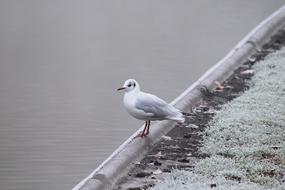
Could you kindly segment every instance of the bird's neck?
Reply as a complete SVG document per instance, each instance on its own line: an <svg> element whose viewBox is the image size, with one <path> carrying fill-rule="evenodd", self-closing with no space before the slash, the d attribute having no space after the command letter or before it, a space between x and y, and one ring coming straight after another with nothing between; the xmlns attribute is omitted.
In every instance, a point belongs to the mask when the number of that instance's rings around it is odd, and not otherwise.
<svg viewBox="0 0 285 190"><path fill-rule="evenodd" d="M139 88L135 88L137 89L134 89L131 91L125 93L125 95L129 95L132 96L137 94L141 92Z"/></svg>

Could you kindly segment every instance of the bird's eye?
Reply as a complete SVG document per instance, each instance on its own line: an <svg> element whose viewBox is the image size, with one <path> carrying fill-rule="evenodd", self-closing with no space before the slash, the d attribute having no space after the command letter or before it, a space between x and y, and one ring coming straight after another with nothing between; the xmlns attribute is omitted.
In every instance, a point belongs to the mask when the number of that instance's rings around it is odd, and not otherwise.
<svg viewBox="0 0 285 190"><path fill-rule="evenodd" d="M129 82L128 87L131 87L131 83L130 84Z"/></svg>

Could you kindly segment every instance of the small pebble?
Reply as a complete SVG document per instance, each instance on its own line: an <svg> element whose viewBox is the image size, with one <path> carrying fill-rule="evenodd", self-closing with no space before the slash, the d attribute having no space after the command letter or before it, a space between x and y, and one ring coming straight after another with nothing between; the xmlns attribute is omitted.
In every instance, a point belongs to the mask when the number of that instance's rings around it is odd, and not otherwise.
<svg viewBox="0 0 285 190"><path fill-rule="evenodd" d="M168 173L172 172L171 171L170 169L163 169L163 172Z"/></svg>
<svg viewBox="0 0 285 190"><path fill-rule="evenodd" d="M183 134L183 138L190 138L191 136L191 134L189 133L184 135Z"/></svg>
<svg viewBox="0 0 285 190"><path fill-rule="evenodd" d="M189 160L185 158L177 160L179 162L185 163L189 163Z"/></svg>
<svg viewBox="0 0 285 190"><path fill-rule="evenodd" d="M162 136L162 139L166 140L170 140L169 141L173 139L169 136L164 136L166 135Z"/></svg>
<svg viewBox="0 0 285 190"><path fill-rule="evenodd" d="M154 171L153 174L156 175L163 173L160 169L158 169Z"/></svg>
<svg viewBox="0 0 285 190"><path fill-rule="evenodd" d="M128 190L144 190L142 188L138 187L133 187L131 188L126 189Z"/></svg>
<svg viewBox="0 0 285 190"><path fill-rule="evenodd" d="M141 178L146 177L152 175L150 173L146 172L140 172L136 174L135 177Z"/></svg>
<svg viewBox="0 0 285 190"><path fill-rule="evenodd" d="M156 166L161 166L162 164L160 162L156 161L155 160L153 164Z"/></svg>
<svg viewBox="0 0 285 190"><path fill-rule="evenodd" d="M210 184L210 187L213 188L217 186L216 184Z"/></svg>

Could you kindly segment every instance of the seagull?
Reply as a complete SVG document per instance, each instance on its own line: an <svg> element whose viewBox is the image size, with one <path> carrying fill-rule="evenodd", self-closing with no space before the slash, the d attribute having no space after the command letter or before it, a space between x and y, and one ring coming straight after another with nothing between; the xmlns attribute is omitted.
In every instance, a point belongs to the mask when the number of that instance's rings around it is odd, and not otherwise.
<svg viewBox="0 0 285 190"><path fill-rule="evenodd" d="M160 120L171 120L175 121L179 123L184 123L187 115L187 113L182 112L155 95L141 91L139 85L137 81L133 79L129 79L125 81L123 86L117 89L119 91L124 90L125 92L123 101L124 105L128 113L137 119L145 121L145 125L143 131L137 136L141 137L146 137L149 133L149 129L151 121Z"/></svg>

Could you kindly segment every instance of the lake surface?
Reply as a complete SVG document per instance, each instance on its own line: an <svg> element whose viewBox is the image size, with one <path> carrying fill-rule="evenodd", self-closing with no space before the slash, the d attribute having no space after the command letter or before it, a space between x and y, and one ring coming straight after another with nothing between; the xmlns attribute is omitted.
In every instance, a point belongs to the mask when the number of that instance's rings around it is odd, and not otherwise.
<svg viewBox="0 0 285 190"><path fill-rule="evenodd" d="M116 91L127 78L136 78L140 83L142 89L156 94L168 101L172 100L219 60L244 36L261 21L283 4L282 0L269 1L265 0L238 1L228 0L204 0L182 1L161 0L155 1L114 0L110 1L76 1L0 0L0 190L55 190L70 189L94 169L117 147L144 123L129 116L124 110L122 102L123 94Z"/></svg>

